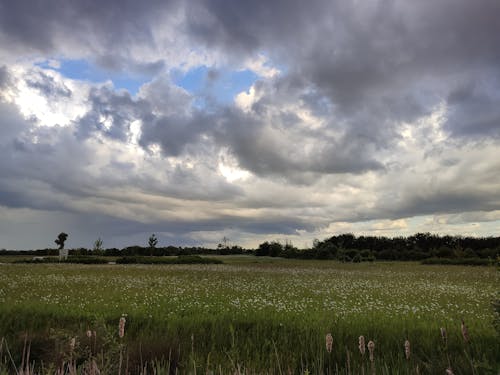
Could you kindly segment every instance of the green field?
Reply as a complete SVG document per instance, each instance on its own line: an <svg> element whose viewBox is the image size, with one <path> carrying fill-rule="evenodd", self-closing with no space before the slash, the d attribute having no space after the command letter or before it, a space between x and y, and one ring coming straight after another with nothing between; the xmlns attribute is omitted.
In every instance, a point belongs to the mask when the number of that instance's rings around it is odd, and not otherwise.
<svg viewBox="0 0 500 375"><path fill-rule="evenodd" d="M358 336L363 335L375 343L374 368L377 374L443 374L450 364L455 374L497 374L500 368L500 343L492 324L494 316L491 302L498 297L499 274L494 267L426 266L415 263L376 263L346 264L330 261L306 261L234 256L225 256L223 265L146 265L0 264L0 335L9 346L14 362L21 361L24 335L28 335L31 358L57 365L67 359L67 343L73 337L78 338L74 356L81 365L91 356L99 357L99 367L116 374L118 362L126 362L129 372L136 372L147 364L158 371L185 373L311 373L371 373L371 362L358 351ZM125 338L117 338L118 319L126 315ZM469 328L470 341L465 344L460 331L461 318ZM328 332L333 336L333 351L329 354L325 348L325 336ZM7 372L11 362L3 345L2 369ZM411 344L411 358L406 361L403 344L407 338ZM448 331L446 347L440 335L440 326ZM86 338L86 330L96 331L96 338Z"/></svg>

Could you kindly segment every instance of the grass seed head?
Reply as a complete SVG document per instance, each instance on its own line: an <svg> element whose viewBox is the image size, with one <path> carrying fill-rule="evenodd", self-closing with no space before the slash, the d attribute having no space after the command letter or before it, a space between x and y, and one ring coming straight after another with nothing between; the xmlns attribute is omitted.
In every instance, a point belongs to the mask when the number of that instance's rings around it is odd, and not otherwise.
<svg viewBox="0 0 500 375"><path fill-rule="evenodd" d="M73 352L75 348L76 344L76 338L74 337L70 339L69 346L70 352Z"/></svg>
<svg viewBox="0 0 500 375"><path fill-rule="evenodd" d="M92 336L92 331L91 330L87 330L86 332L86 336L89 338L93 337Z"/></svg>
<svg viewBox="0 0 500 375"><path fill-rule="evenodd" d="M465 324L464 320L462 320L461 325L461 330L463 338L466 343L469 341L469 335L467 327Z"/></svg>
<svg viewBox="0 0 500 375"><path fill-rule="evenodd" d="M368 347L370 357L370 361L373 362L374 360L374 354L375 344L374 342L370 340L368 343L367 347Z"/></svg>
<svg viewBox="0 0 500 375"><path fill-rule="evenodd" d="M410 344L409 340L406 340L404 344L405 354L407 360L411 359L410 358L411 352Z"/></svg>
<svg viewBox="0 0 500 375"><path fill-rule="evenodd" d="M358 347L360 352L362 356L364 355L366 350L365 337L363 336L359 336L358 343L359 341L359 345Z"/></svg>
<svg viewBox="0 0 500 375"><path fill-rule="evenodd" d="M122 316L119 321L119 337L122 338L124 337L125 332L125 328L126 318L123 316Z"/></svg>
<svg viewBox="0 0 500 375"><path fill-rule="evenodd" d="M326 349L328 353L331 353L333 346L333 338L331 334L329 332L326 336Z"/></svg>
<svg viewBox="0 0 500 375"><path fill-rule="evenodd" d="M444 342L445 344L447 341L447 334L445 328L441 327L440 330L441 335L442 339Z"/></svg>
<svg viewBox="0 0 500 375"><path fill-rule="evenodd" d="M449 366L446 370L446 375L454 375L454 374L451 368Z"/></svg>

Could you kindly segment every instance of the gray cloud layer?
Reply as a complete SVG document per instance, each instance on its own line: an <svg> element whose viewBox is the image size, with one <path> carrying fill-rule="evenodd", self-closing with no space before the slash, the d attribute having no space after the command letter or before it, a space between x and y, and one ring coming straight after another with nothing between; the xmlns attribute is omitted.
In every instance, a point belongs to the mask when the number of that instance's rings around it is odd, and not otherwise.
<svg viewBox="0 0 500 375"><path fill-rule="evenodd" d="M320 231L333 222L408 218L414 216L500 210L497 152L500 145L500 68L500 4L496 0L415 2L382 0L363 4L346 1L240 1L232 3L214 0L137 2L0 1L0 110L2 156L0 163L0 205L5 207L68 212L75 216L95 214L112 231L121 226L134 233L160 230L188 238L191 232L222 231L230 227L254 234ZM217 80L217 68L239 69L258 55L267 57L269 63L281 70L281 75L260 78L247 93L248 107L208 100L205 107L196 106L196 97L174 84L169 77L171 69L208 64L207 82ZM143 73L154 76L135 96L102 84L89 84L88 93L43 68L21 71L9 67L60 57L90 60L109 71ZM66 125L44 127L44 118L26 118L12 97L19 95L21 84L52 103L77 103L85 108ZM250 177L230 182L220 172L221 159L249 173Z"/></svg>

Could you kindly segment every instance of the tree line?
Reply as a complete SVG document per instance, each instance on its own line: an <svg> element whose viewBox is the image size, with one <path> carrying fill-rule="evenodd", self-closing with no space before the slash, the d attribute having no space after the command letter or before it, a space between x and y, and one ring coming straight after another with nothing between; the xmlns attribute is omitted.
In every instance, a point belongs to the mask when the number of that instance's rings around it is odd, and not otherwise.
<svg viewBox="0 0 500 375"><path fill-rule="evenodd" d="M406 237L358 236L348 233L330 237L322 241L315 240L312 247L304 249L297 248L291 242L267 241L262 243L255 249L245 249L236 245L228 246L226 240L215 248L170 246L162 247L157 246L157 238L153 235L149 238L147 246L129 246L121 249L115 248L102 249L102 240L98 239L92 249L83 248L69 249L69 255L84 256L90 255L109 256L168 256L191 255L217 255L246 254L250 255L307 259L333 259L349 262L355 262L379 260L423 260L431 258L462 259L466 258L497 259L500 255L500 237L467 237L446 235L442 236L429 233L419 233ZM58 255L58 249L41 249L39 250L0 250L0 255L18 255L51 256ZM60 246L62 241L56 242Z"/></svg>
<svg viewBox="0 0 500 375"><path fill-rule="evenodd" d="M283 244L276 242L265 242L259 245L255 252L256 256L277 256L291 258L314 259L332 259L355 262L379 260L422 260L430 258L437 258L458 259L469 258L496 259L500 254L500 237L474 237L452 236L448 235L442 236L429 233L419 233L407 237L357 236L349 233L333 236L322 241L315 240L312 247L308 249L298 249L289 243Z"/></svg>

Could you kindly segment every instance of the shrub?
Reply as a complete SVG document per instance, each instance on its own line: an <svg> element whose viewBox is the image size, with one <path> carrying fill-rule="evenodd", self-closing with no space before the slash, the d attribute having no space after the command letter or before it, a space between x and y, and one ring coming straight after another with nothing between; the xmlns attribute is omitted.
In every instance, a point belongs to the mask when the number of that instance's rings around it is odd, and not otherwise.
<svg viewBox="0 0 500 375"><path fill-rule="evenodd" d="M476 258L454 258L456 259L448 258L428 258L430 259L425 259L420 263L430 265L462 265L481 266L485 266L492 265L492 261L488 259Z"/></svg>
<svg viewBox="0 0 500 375"><path fill-rule="evenodd" d="M68 259L64 260L63 263L69 263L88 264L107 264L108 260L101 258L89 256L79 256L77 257L68 257Z"/></svg>
<svg viewBox="0 0 500 375"><path fill-rule="evenodd" d="M162 258L150 257L130 256L118 258L116 261L117 264L220 264L224 263L220 260L211 258L204 258L199 256L193 255L182 255L175 258Z"/></svg>
<svg viewBox="0 0 500 375"><path fill-rule="evenodd" d="M60 260L57 258L42 258L24 259L15 261L14 263L29 263L35 264L58 263L65 263L88 264L107 264L108 260L96 257L86 256L71 256L64 260Z"/></svg>

